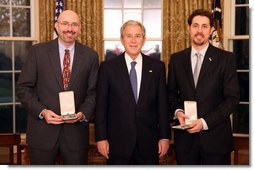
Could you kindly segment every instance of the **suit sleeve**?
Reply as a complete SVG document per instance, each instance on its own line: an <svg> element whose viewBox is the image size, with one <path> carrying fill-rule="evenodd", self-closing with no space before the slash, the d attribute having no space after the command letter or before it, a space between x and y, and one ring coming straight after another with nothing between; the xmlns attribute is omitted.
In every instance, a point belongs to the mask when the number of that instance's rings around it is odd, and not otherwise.
<svg viewBox="0 0 254 170"><path fill-rule="evenodd" d="M96 108L95 115L95 140L98 141L103 140L107 140L107 116L108 104L109 86L109 82L106 70L105 63L102 63L100 66L99 70L97 86Z"/></svg>
<svg viewBox="0 0 254 170"><path fill-rule="evenodd" d="M174 59L175 55L172 55L170 59L170 61L168 67L168 82L167 87L168 93L169 111L171 115L171 119L172 117L173 119L176 108L177 109L183 109L180 104L178 98L179 100L179 96L177 88L177 81L175 76L174 65Z"/></svg>
<svg viewBox="0 0 254 170"><path fill-rule="evenodd" d="M35 87L36 89L37 73L37 67L36 52L37 46L35 45L36 46L32 46L30 50L27 58L22 69L16 88L17 97L28 111L28 112L33 114L32 116L39 119L39 115L42 110L46 108L43 106L34 90Z"/></svg>
<svg viewBox="0 0 254 170"><path fill-rule="evenodd" d="M159 120L160 140L161 139L171 139L170 121L170 117L168 109L167 94L166 79L166 75L165 66L166 65L162 64L162 68L161 69L159 82L158 95Z"/></svg>
<svg viewBox="0 0 254 170"><path fill-rule="evenodd" d="M99 66L98 57L97 53L92 53L95 55L92 55L92 63L89 75L88 82L88 88L87 88L85 100L79 108L79 110L83 112L84 115L85 113L85 118L90 122L91 118L92 119L95 108L96 88L97 78Z"/></svg>
<svg viewBox="0 0 254 170"><path fill-rule="evenodd" d="M225 120L230 114L234 112L237 107L239 103L239 96L238 77L237 72L235 59L232 53L226 52L224 52L226 53L221 55L226 55L225 69L223 71L222 87L223 99L213 110L204 116L204 118L207 124L209 129L215 126Z"/></svg>

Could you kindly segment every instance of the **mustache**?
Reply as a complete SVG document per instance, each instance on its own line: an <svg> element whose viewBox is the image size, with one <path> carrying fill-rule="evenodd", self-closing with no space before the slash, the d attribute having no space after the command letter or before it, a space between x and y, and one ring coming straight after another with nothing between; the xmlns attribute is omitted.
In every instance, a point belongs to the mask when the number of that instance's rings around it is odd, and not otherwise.
<svg viewBox="0 0 254 170"><path fill-rule="evenodd" d="M201 33L197 33L196 35L195 33L195 38L196 36L200 36L204 37L205 36Z"/></svg>
<svg viewBox="0 0 254 170"><path fill-rule="evenodd" d="M69 33L73 35L77 33L73 31L63 31L64 34L68 33L69 35Z"/></svg>

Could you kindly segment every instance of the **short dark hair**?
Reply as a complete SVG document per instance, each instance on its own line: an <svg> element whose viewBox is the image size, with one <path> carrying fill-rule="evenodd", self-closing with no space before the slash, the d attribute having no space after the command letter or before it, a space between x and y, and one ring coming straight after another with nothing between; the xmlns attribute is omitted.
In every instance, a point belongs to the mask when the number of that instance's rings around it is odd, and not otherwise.
<svg viewBox="0 0 254 170"><path fill-rule="evenodd" d="M214 23L212 14L208 11L203 9L198 9L194 11L193 11L188 18L188 25L191 25L192 23L193 18L196 16L204 16L208 18L210 22L210 25L212 28Z"/></svg>

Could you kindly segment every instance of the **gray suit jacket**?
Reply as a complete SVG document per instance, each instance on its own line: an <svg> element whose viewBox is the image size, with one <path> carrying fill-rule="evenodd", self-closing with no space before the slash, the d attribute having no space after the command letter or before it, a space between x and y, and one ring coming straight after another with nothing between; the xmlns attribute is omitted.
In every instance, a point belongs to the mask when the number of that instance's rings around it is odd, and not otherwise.
<svg viewBox="0 0 254 170"><path fill-rule="evenodd" d="M60 114L60 110L58 93L64 90L62 80L62 70L61 70L58 44L58 40L56 39L46 43L37 44L31 47L28 57L22 69L16 89L17 92L17 96L28 111L27 138L27 142L30 147L39 148L43 150L50 150L57 141L61 127L64 128L66 139L71 149L76 150L81 149L88 146L88 123L84 122L79 122L72 124L53 125L47 124L45 120L39 118L39 115L44 108L51 110L57 114ZM97 52L77 42L75 44L75 51L73 65L70 80L69 90L74 91L76 112L82 111L88 121L94 112L95 103L97 74L99 65Z"/></svg>

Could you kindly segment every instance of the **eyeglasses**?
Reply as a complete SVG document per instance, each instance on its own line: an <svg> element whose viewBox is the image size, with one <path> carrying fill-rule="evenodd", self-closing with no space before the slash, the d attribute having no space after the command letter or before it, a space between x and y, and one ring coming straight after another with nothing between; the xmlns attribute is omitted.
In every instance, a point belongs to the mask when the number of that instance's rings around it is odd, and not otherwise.
<svg viewBox="0 0 254 170"><path fill-rule="evenodd" d="M64 27L66 28L70 26L73 28L78 28L76 27L81 26L79 24L75 22L71 23L67 22L68 21L64 21L60 23L58 22L60 24Z"/></svg>

